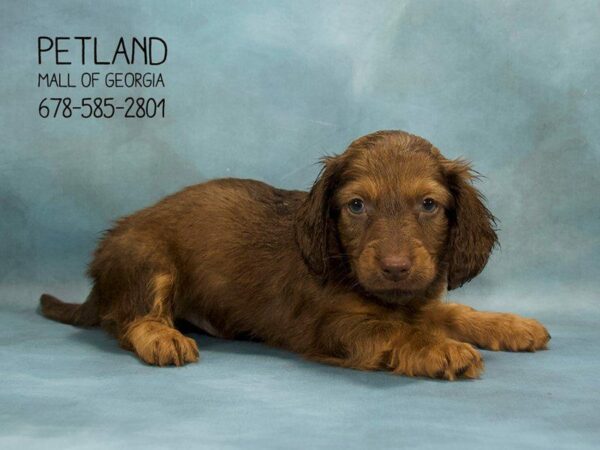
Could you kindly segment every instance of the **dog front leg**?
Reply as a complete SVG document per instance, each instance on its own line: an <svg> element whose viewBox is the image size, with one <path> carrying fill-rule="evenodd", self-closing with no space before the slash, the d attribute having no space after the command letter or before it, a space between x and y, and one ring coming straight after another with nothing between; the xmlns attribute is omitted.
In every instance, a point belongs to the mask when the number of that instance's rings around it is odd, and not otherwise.
<svg viewBox="0 0 600 450"><path fill-rule="evenodd" d="M477 378L483 369L483 363L480 355L474 347L469 344L450 339L441 333L430 332L405 322L397 317L383 317L376 314L361 313L331 312L323 317L318 327L316 347L320 349L319 354L310 356L323 362L365 370L373 370L382 369L409 376L422 376L452 380L458 378Z"/></svg>
<svg viewBox="0 0 600 450"><path fill-rule="evenodd" d="M443 331L449 337L457 340L470 343L484 349L512 351L533 351L546 348L550 335L544 326L539 322L533 319L525 318L515 314L506 313L482 312L461 304L439 302L427 306L421 312L420 321L424 326L436 328Z"/></svg>

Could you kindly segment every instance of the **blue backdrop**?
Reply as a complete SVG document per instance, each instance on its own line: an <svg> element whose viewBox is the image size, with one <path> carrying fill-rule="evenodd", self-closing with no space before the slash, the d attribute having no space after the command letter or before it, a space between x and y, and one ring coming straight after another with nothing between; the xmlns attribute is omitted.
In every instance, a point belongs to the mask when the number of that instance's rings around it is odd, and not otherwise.
<svg viewBox="0 0 600 450"><path fill-rule="evenodd" d="M204 444L208 447L264 447L435 445L591 446L600 439L597 338L600 246L600 5L594 1L382 1L378 2L170 1L113 1L4 1L0 6L0 322L0 443L14 445L78 447L92 439L101 447ZM550 351L527 356L484 352L488 370L481 381L453 384L361 373L319 366L257 344L222 342L198 335L202 363L178 370L146 368L100 332L79 330L45 321L34 312L40 292L48 291L74 301L84 300L88 287L83 274L96 240L115 218L147 205L184 186L217 177L255 178L285 188L308 188L317 174L320 155L341 152L353 138L380 129L403 129L430 139L447 157L467 157L485 177L479 185L499 220L501 245L480 277L451 297L483 309L508 310L543 318L553 336ZM160 36L169 44L166 64L149 69L163 73L165 88L37 88L39 72L146 71L148 67L120 63L109 67L37 64L37 36L98 36L101 51L112 50L119 37ZM42 119L37 112L42 97L129 96L166 97L165 119Z"/></svg>

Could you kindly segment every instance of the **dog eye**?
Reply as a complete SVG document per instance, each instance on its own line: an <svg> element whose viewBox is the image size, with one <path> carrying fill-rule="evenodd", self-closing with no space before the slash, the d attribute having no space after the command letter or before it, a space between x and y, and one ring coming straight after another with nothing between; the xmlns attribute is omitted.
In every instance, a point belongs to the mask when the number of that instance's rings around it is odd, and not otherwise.
<svg viewBox="0 0 600 450"><path fill-rule="evenodd" d="M422 210L426 212L430 213L434 212L437 208L437 204L433 199L429 198L425 198L422 203Z"/></svg>
<svg viewBox="0 0 600 450"><path fill-rule="evenodd" d="M365 208L363 200L359 199L360 198L356 198L351 200L348 204L348 209L354 214L360 214L364 212Z"/></svg>

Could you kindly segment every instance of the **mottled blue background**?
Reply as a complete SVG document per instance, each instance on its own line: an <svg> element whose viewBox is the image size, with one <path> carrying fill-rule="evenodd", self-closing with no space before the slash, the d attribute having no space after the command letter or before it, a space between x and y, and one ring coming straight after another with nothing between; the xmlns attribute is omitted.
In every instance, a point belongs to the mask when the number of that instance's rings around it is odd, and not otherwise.
<svg viewBox="0 0 600 450"><path fill-rule="evenodd" d="M600 215L600 4L596 1L297 1L119 2L115 1L3 1L0 5L0 364L0 442L9 446L103 447L204 444L208 447L347 447L414 445L584 447L600 441L598 355ZM479 308L516 311L543 319L553 335L551 350L529 356L485 352L487 371L481 381L453 384L360 373L303 362L294 356L255 344L223 342L197 335L203 362L177 371L146 368L100 332L78 330L45 321L33 311L42 290L79 302L86 296L85 265L99 235L115 218L147 205L184 186L215 177L255 178L286 188L308 188L319 170L315 163L322 154L341 152L352 139L378 129L403 129L427 138L450 157L466 156L485 177L479 185L500 222L500 246L482 276L451 296ZM37 89L38 71L107 71L106 67L37 65L36 41L39 36L97 36L107 53L121 36L161 36L169 45L168 63L159 67L167 87L154 89ZM168 98L166 119L42 119L36 114L41 97L127 96L132 94ZM113 71L145 71L145 67L118 65Z"/></svg>

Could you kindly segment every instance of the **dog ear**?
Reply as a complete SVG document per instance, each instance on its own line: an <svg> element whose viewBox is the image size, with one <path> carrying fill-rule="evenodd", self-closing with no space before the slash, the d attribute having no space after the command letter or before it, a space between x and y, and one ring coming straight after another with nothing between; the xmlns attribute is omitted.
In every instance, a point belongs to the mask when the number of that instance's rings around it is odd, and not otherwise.
<svg viewBox="0 0 600 450"><path fill-rule="evenodd" d="M296 217L296 240L306 263L313 272L322 275L326 275L330 268L332 247L337 244L336 238L335 221L333 217L333 195L342 175L343 161L343 155L323 158L323 168L308 195L298 211Z"/></svg>
<svg viewBox="0 0 600 450"><path fill-rule="evenodd" d="M473 187L472 182L477 177L467 161L461 160L448 160L439 155L450 190L453 196L454 206L448 213L450 228L447 251L448 273L448 289L450 290L461 286L479 274L484 268L493 249L497 242L497 237L494 227L497 221L484 204L484 199L481 193Z"/></svg>

